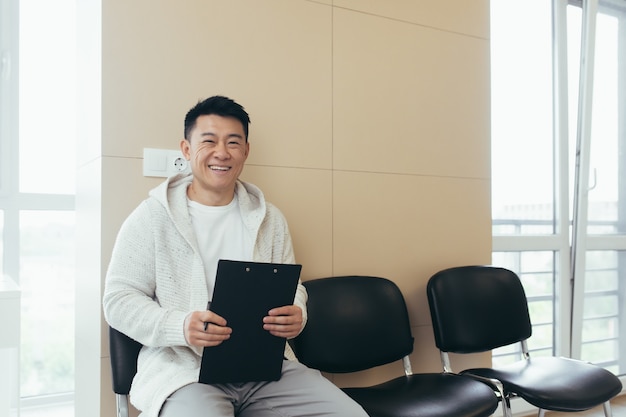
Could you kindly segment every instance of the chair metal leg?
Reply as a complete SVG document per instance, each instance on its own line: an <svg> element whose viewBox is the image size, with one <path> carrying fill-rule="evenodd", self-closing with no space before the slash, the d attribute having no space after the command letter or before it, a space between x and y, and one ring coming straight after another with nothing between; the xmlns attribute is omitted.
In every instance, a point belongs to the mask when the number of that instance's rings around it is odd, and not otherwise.
<svg viewBox="0 0 626 417"><path fill-rule="evenodd" d="M503 385L499 380L495 379L489 379L490 383L495 387L498 393L498 397L500 398L503 415L503 417L513 417L510 402L510 396L505 393Z"/></svg>
<svg viewBox="0 0 626 417"><path fill-rule="evenodd" d="M503 417L512 417L512 412L510 404L510 398L506 395L501 397L501 404L503 411Z"/></svg>
<svg viewBox="0 0 626 417"><path fill-rule="evenodd" d="M545 414L546 410L540 408L538 411L538 417L545 417Z"/></svg>
<svg viewBox="0 0 626 417"><path fill-rule="evenodd" d="M116 394L116 407L117 417L129 417L128 395Z"/></svg>

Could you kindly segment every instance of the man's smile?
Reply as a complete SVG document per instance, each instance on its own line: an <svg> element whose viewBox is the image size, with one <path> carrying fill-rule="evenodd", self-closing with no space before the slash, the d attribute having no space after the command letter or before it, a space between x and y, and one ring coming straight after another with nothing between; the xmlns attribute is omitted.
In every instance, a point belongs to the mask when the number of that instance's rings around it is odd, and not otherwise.
<svg viewBox="0 0 626 417"><path fill-rule="evenodd" d="M209 165L209 169L217 171L227 171L231 169L231 168L227 166L223 166Z"/></svg>

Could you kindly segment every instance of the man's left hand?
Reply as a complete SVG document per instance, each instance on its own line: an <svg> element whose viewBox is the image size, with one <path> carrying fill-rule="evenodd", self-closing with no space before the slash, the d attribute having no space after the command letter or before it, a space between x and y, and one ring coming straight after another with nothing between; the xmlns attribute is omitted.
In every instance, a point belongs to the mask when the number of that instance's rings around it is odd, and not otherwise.
<svg viewBox="0 0 626 417"><path fill-rule="evenodd" d="M303 322L302 311L300 307L293 305L275 308L269 311L268 316L264 317L263 322L264 323L263 327L275 336L289 339L298 335L301 331Z"/></svg>

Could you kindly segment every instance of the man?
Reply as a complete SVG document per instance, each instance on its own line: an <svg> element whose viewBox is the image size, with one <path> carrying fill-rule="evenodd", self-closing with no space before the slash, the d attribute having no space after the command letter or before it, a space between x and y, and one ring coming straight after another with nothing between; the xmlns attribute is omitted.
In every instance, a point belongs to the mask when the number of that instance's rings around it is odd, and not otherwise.
<svg viewBox="0 0 626 417"><path fill-rule="evenodd" d="M191 167L191 175L179 175L169 178L153 190L125 221L118 235L107 274L103 302L105 318L110 325L144 345L138 359L138 370L131 389L131 402L147 417L201 417L329 416L356 417L367 416L363 409L319 373L300 364L286 343L281 379L277 381L210 385L197 382L203 348L218 345L228 339L233 331L224 318L206 309L207 301L211 299L218 259L282 263L295 263L291 239L286 221L280 211L264 199L262 192L255 186L238 179L250 151L248 140L249 117L243 107L229 98L214 96L198 103L186 115L181 150ZM298 335L306 323L306 289L299 283L293 304L272 309L263 320L263 328L277 337L292 338Z"/></svg>

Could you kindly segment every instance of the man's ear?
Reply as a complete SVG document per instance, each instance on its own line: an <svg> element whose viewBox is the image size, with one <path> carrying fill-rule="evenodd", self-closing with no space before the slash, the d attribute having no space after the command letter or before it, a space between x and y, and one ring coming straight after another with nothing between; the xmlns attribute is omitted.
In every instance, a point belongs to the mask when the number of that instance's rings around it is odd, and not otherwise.
<svg viewBox="0 0 626 417"><path fill-rule="evenodd" d="M189 141L183 138L180 142L180 148L183 155L188 162L191 158L190 151L190 145Z"/></svg>

